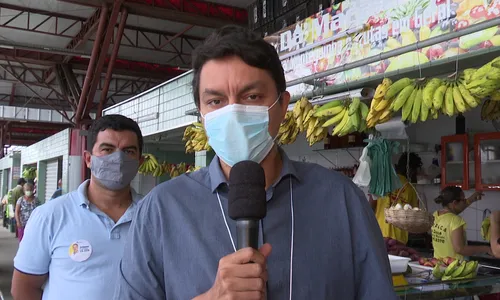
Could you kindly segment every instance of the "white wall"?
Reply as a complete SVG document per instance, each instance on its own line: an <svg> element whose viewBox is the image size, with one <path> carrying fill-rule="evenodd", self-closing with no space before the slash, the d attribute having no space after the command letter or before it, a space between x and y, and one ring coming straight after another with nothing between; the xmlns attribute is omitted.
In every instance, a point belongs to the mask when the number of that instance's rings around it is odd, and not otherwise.
<svg viewBox="0 0 500 300"><path fill-rule="evenodd" d="M32 164L36 163L39 175L40 178L45 174L44 165L39 163L39 162L61 157L63 158L62 163L62 170L63 192L67 194L69 186L69 171L68 173L69 159L70 129L66 129L47 138L26 148L21 151L21 167L28 164ZM42 193L38 193L39 197L43 195L45 180L38 179L37 186L38 184L37 190Z"/></svg>
<svg viewBox="0 0 500 300"><path fill-rule="evenodd" d="M349 153L353 155L356 159L360 157L361 153L360 149L344 150L313 151L316 149L323 149L323 144L319 143L310 148L302 134L294 144L283 146L283 148L291 159L316 163L328 168L344 167L351 167L358 162L353 159ZM430 120L424 123L419 123L411 126L407 131L410 137L410 143L423 143L431 145L440 144L441 136L455 135L455 119L444 116L442 116L437 120ZM469 240L482 240L480 230L484 209L496 210L500 210L500 192L486 192L482 200L472 205L465 211L462 214L467 223L467 234ZM465 114L466 120L466 130L471 135L475 133L496 131L491 123L482 122L480 118L480 107ZM417 190L430 211L434 211L440 208L433 200L438 196L440 189L440 185L417 185ZM431 152L419 153L426 167L432 162L432 158L436 155ZM473 189L464 192L468 196L474 192ZM396 160L399 155L395 155Z"/></svg>

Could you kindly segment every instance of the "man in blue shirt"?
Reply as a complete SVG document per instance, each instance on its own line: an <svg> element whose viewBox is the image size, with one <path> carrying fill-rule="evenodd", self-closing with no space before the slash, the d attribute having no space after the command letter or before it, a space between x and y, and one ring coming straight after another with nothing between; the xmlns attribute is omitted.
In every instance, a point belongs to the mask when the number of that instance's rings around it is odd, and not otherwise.
<svg viewBox="0 0 500 300"><path fill-rule="evenodd" d="M280 60L274 48L257 35L239 27L229 26L217 30L197 49L193 58L193 94L204 123L209 142L217 155L208 168L178 177L157 186L145 197L132 223L131 230L120 268L114 300L213 299L303 299L325 300L338 299L395 300L387 254L380 230L364 194L346 177L318 165L291 161L274 143L290 100ZM259 250L247 248L236 251L236 223L228 217L228 179L231 168L236 162L250 160L260 163L265 171L267 214L260 222Z"/></svg>
<svg viewBox="0 0 500 300"><path fill-rule="evenodd" d="M12 294L15 300L55 300L59 299L108 300L112 298L114 283L119 262L130 226L131 219L140 198L130 187L130 183L137 173L141 158L143 139L140 129L135 121L120 115L108 115L96 120L89 132L87 150L84 154L85 163L91 170L91 178L80 185L76 191L66 194L35 209L26 225L24 237L14 260L14 272L12 284Z"/></svg>
<svg viewBox="0 0 500 300"><path fill-rule="evenodd" d="M49 201L59 197L62 195L62 179L59 179L57 183L57 188L54 192L50 199L49 200Z"/></svg>

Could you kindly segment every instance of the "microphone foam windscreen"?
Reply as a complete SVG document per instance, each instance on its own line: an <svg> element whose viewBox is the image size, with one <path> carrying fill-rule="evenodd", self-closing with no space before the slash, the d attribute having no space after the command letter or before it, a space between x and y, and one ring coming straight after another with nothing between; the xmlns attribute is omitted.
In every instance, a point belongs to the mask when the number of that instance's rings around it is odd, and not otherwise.
<svg viewBox="0 0 500 300"><path fill-rule="evenodd" d="M236 164L231 168L229 182L228 208L230 217L234 220L241 219L261 219L265 217L267 208L266 207L265 174L263 169L258 163L251 161L243 161Z"/></svg>

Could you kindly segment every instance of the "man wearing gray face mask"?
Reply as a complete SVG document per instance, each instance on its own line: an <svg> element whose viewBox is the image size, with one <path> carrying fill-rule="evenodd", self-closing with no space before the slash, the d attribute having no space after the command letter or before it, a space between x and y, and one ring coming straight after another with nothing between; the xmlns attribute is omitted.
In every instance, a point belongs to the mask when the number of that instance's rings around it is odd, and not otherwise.
<svg viewBox="0 0 500 300"><path fill-rule="evenodd" d="M108 300L112 298L114 282L133 214L141 197L130 187L130 183L136 175L142 159L143 138L139 127L135 121L120 115L107 115L94 122L89 132L87 150L84 154L85 163L91 171L91 179L83 182L77 190L61 196L35 209L25 228L25 234L14 261L15 268L12 285L12 294L15 300L79 299Z"/></svg>

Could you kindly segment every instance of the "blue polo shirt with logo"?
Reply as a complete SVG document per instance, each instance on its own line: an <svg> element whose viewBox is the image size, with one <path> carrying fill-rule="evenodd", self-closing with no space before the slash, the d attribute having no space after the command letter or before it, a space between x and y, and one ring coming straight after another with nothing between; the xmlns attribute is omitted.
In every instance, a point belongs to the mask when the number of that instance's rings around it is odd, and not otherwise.
<svg viewBox="0 0 500 300"><path fill-rule="evenodd" d="M132 191L133 202L117 223L88 201L87 194L88 181L84 181L77 190L59 197L35 209L30 218L25 229L25 233L14 261L14 267L19 271L26 274L37 275L50 274L44 288L43 300L65 300L69 299L96 300L108 300L112 298L114 282L128 233L132 217L141 196Z"/></svg>

